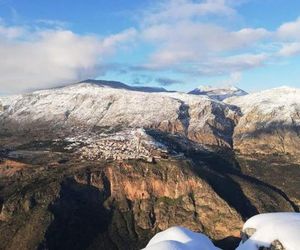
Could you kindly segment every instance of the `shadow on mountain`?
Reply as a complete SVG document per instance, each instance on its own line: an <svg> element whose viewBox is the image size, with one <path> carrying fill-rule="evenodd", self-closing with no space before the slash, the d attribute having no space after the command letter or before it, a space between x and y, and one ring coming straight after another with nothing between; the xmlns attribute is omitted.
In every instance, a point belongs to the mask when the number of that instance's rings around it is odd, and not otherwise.
<svg viewBox="0 0 300 250"><path fill-rule="evenodd" d="M71 179L66 179L61 185L60 197L48 208L55 218L48 228L45 236L45 240L39 247L39 249L79 249L88 249L95 240L100 237L104 237L108 230L112 215L103 205L106 194L102 193L96 188L89 185L80 184ZM103 242L104 246L98 245L99 249L106 249L107 246L109 250L113 244L105 245L109 243L109 239L107 236L105 241L96 240L99 242Z"/></svg>
<svg viewBox="0 0 300 250"><path fill-rule="evenodd" d="M196 166L196 170L200 175L205 177L219 195L224 199L231 205L240 212L244 219L246 219L258 213L257 209L254 207L245 195L240 186L233 178L237 177L252 184L257 185L261 187L266 188L276 193L282 197L295 211L299 211L297 206L283 191L276 187L260 180L256 178L243 174L240 170L241 168L236 160L222 157L222 155L215 153L201 153L189 155ZM226 153L231 157L235 157L230 155L230 153Z"/></svg>
<svg viewBox="0 0 300 250"><path fill-rule="evenodd" d="M254 131L250 131L246 133L248 134L242 134L240 135L238 134L234 136L239 137L247 137L252 138L254 139L259 137L262 135L267 134L272 135L272 134L276 135L276 131L290 131L295 132L297 136L300 136L300 126L297 124L293 122L290 124L285 124L284 120L280 122L271 122L267 123L263 122L258 122L256 123L256 127Z"/></svg>
<svg viewBox="0 0 300 250"><path fill-rule="evenodd" d="M239 184L228 175L225 170L220 170L223 168L229 168L228 164L225 160L215 156L209 157L211 156L195 155L190 157L194 164L196 174L203 178L211 185L215 192L231 206L237 210L240 214L244 220L249 218L258 213L257 209L250 201L244 193ZM228 172L233 171L229 169Z"/></svg>
<svg viewBox="0 0 300 250"><path fill-rule="evenodd" d="M284 199L295 211L298 211L298 207L294 204L284 192L278 188L259 180L256 178L246 175L241 172L241 167L237 161L233 152L229 149L223 151L215 152L209 151L195 145L195 142L176 136L165 133L154 131L148 131L149 134L159 141L168 145L168 146L172 146L172 150L183 153L187 158L191 160L194 166L194 170L196 174L207 181L218 195L239 212L244 220L245 220L259 213L257 207L251 202L242 189L241 185L236 181L236 177L243 181L274 192Z"/></svg>

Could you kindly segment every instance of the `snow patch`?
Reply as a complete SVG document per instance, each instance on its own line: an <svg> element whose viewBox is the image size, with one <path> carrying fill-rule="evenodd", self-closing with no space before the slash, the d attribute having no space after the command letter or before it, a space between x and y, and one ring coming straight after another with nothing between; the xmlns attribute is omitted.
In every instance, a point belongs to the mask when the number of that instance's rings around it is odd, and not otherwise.
<svg viewBox="0 0 300 250"><path fill-rule="evenodd" d="M269 247L276 240L280 242L286 250L298 250L300 245L300 213L270 213L268 214L260 214L255 216L251 218L244 224L243 231L249 228L256 229L255 233L247 240L239 246L236 250L257 250L261 247Z"/></svg>
<svg viewBox="0 0 300 250"><path fill-rule="evenodd" d="M192 250L196 249L207 250L217 250L220 248L215 247L211 241L208 237L200 233L196 233L182 227L172 227L168 229L155 235L150 241L144 250Z"/></svg>

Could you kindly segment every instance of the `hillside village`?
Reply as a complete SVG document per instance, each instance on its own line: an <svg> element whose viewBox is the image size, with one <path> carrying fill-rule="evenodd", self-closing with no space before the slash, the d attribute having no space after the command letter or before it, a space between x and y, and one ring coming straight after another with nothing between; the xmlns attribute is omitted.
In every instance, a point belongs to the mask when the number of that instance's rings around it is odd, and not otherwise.
<svg viewBox="0 0 300 250"><path fill-rule="evenodd" d="M65 149L70 149L78 144L78 141L83 142L86 144L77 151L81 159L92 160L113 160L136 159L141 159L145 160L149 162L154 162L155 159L168 158L168 150L166 146L156 141L150 136L146 133L144 129L138 128L140 129L129 129L113 134L108 134L94 135L94 137L84 138L68 138L69 141L74 143L70 145Z"/></svg>

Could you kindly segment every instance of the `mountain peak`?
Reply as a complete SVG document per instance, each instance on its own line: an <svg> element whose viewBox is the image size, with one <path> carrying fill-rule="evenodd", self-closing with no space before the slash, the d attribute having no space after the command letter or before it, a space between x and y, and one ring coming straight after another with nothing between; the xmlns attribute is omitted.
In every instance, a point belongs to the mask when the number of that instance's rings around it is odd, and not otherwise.
<svg viewBox="0 0 300 250"><path fill-rule="evenodd" d="M189 94L200 95L204 95L208 96L213 99L216 99L221 101L227 98L234 96L240 96L247 95L248 93L235 86L225 86L221 87L207 86L203 86L203 85L189 92Z"/></svg>
<svg viewBox="0 0 300 250"><path fill-rule="evenodd" d="M203 91L207 91L224 90L229 90L234 91L239 90L241 89L233 85L218 86L204 85L200 85L200 86L195 89L198 89Z"/></svg>

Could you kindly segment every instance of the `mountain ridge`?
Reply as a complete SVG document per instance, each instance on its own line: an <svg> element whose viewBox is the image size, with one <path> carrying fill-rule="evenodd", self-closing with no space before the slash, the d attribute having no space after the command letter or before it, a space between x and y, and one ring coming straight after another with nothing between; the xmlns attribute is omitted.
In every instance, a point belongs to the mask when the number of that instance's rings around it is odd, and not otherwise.
<svg viewBox="0 0 300 250"><path fill-rule="evenodd" d="M222 101L228 98L235 96L240 96L247 95L248 93L241 89L237 87L233 86L223 86L218 87L208 86L199 86L199 87L187 93L197 95L206 95L214 99L216 99L220 101Z"/></svg>
<svg viewBox="0 0 300 250"><path fill-rule="evenodd" d="M74 129L82 127L91 129L96 126L109 126L114 127L118 126L154 128L167 132L184 134L193 140L204 143L204 144L230 146L231 144L230 134L233 129L233 121L238 114L231 106L203 96L195 96L182 93L172 92L166 92L154 93L131 91L126 89L104 88L100 86L91 84L80 83L80 84L71 85L61 88L38 91L20 96L12 101L11 105L7 104L5 109L1 114L0 126L9 130L14 128L18 130L25 126L30 127L34 126L39 127L64 128L71 127ZM48 109L45 113L45 105Z"/></svg>

